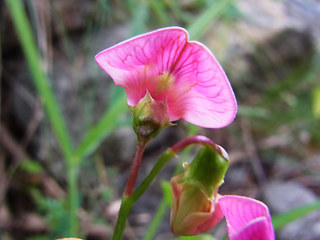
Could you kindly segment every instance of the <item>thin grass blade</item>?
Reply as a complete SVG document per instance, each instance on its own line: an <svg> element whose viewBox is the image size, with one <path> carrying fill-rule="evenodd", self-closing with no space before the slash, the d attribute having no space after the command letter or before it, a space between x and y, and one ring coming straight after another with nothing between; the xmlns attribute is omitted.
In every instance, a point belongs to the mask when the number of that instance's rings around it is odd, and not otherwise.
<svg viewBox="0 0 320 240"><path fill-rule="evenodd" d="M286 225L298 219L303 217L308 214L316 210L320 209L320 200L317 200L317 201L311 204L306 205L298 208L296 208L288 212L276 215L272 217L272 222L275 230L281 229L282 228Z"/></svg>
<svg viewBox="0 0 320 240"><path fill-rule="evenodd" d="M228 6L236 0L217 0L212 3L211 6L204 11L188 28L190 39L197 39L205 32L212 22L221 16L225 11Z"/></svg>
<svg viewBox="0 0 320 240"><path fill-rule="evenodd" d="M22 1L5 0L11 14L13 21L15 27L19 38L21 42L22 48L26 58L31 74L33 78L34 84L46 110L48 116L51 123L61 149L65 157L68 161L72 161L72 146L70 138L62 113L52 89L48 78L42 69L40 64L38 52L31 30L30 24L22 4Z"/></svg>

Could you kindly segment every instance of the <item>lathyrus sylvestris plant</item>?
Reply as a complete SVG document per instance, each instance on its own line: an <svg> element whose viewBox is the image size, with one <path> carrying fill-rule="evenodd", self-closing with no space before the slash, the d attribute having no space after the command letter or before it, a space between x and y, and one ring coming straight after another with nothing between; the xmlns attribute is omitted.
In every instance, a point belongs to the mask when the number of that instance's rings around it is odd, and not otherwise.
<svg viewBox="0 0 320 240"><path fill-rule="evenodd" d="M266 239L272 239L273 230L268 211L265 205L258 201L237 196L221 196L217 192L228 166L227 154L219 147L203 136L196 136L182 140L167 150L160 158L144 181L134 189L144 150L148 141L156 136L164 128L172 125L173 121L180 119L202 127L211 128L219 128L224 127L231 123L235 117L237 110L237 103L232 89L227 77L222 68L209 49L197 41L189 41L187 31L179 27L170 27L143 34L120 43L97 54L95 59L99 66L110 75L115 84L125 88L127 96L127 102L133 116L133 127L137 136L137 148L124 192L116 226L114 230L113 240L120 240L124 231L126 220L133 205L142 195L165 164L174 156L190 144L202 144L204 148L190 165L186 165L186 170L171 180L173 199L171 218L172 231L178 235L193 235L209 230L225 216L229 233L230 239L252 239L247 237L266 231ZM240 207L236 212L235 207Z"/></svg>

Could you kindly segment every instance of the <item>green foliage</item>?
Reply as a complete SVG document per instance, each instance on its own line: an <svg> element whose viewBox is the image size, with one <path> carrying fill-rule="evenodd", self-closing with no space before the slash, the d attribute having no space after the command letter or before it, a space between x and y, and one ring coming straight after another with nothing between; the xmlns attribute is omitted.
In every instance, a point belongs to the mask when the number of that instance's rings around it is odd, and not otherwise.
<svg viewBox="0 0 320 240"><path fill-rule="evenodd" d="M292 210L281 214L276 215L272 217L272 222L274 226L275 230L283 228L286 225L298 219L303 217L311 212L315 211L319 209L320 209L320 200L318 200L318 201Z"/></svg>
<svg viewBox="0 0 320 240"><path fill-rule="evenodd" d="M312 109L314 117L318 119L320 118L320 86L317 87L312 90Z"/></svg>
<svg viewBox="0 0 320 240"><path fill-rule="evenodd" d="M319 70L318 68L319 60L318 56L311 56L294 68L291 71L285 78L271 85L265 92L260 103L251 109L256 110L253 115L247 112L248 111L243 112L243 107L238 108L241 115L243 113L247 116L255 118L259 117L259 121L255 121L253 122L256 128L266 133L271 134L282 126L289 128L293 136L297 136L301 132L306 131L310 134L310 138L315 145L319 145L320 135L319 131L312 130L319 128L320 124L315 114L318 102L317 99L317 87L312 90L313 86L317 86L319 80L318 77Z"/></svg>
<svg viewBox="0 0 320 240"><path fill-rule="evenodd" d="M40 173L43 172L43 168L41 164L38 162L34 160L25 160L21 162L20 162L18 167L19 167L29 173L34 174Z"/></svg>
<svg viewBox="0 0 320 240"><path fill-rule="evenodd" d="M198 234L200 235L192 236L183 236L176 239L185 240L215 240L217 239L212 236L213 235L206 234Z"/></svg>
<svg viewBox="0 0 320 240"><path fill-rule="evenodd" d="M28 19L26 15L21 1L13 1L7 0L6 2L8 6L11 13L14 24L18 35L21 42L22 47L29 66L30 71L33 77L34 85L35 85L46 110L54 131L56 135L61 148L65 156L66 160L71 161L72 150L72 146L69 134L63 117L55 96L52 90L51 85L48 78L44 72L41 66L38 52L33 35L32 34Z"/></svg>
<svg viewBox="0 0 320 240"><path fill-rule="evenodd" d="M147 22L149 15L149 5L144 1L139 1L136 5L134 9L133 14L132 24L131 26L132 36L146 32L147 32Z"/></svg>
<svg viewBox="0 0 320 240"><path fill-rule="evenodd" d="M161 183L161 187L163 196L163 198L165 201L167 205L167 206L171 206L172 204L172 200L171 189L170 182L166 181L162 181Z"/></svg>
<svg viewBox="0 0 320 240"><path fill-rule="evenodd" d="M217 0L219 1L214 1L209 8L204 11L194 22L189 25L188 29L190 37L190 39L195 39L199 38L199 36L203 34L205 30L209 27L212 22L217 19L224 13L227 8L234 0Z"/></svg>
<svg viewBox="0 0 320 240"><path fill-rule="evenodd" d="M66 206L67 204L64 199L54 199L43 196L41 192L36 189L32 189L31 193L34 200L37 205L39 211L44 214L46 221L51 228L52 232L48 236L47 234L48 239L54 239L58 238L62 236L68 236L69 232L70 225L69 218L69 212Z"/></svg>

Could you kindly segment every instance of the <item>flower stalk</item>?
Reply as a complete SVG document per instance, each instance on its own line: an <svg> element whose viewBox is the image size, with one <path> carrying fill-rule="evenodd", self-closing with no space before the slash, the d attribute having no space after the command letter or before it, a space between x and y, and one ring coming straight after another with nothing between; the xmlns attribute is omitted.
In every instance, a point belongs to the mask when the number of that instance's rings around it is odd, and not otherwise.
<svg viewBox="0 0 320 240"><path fill-rule="evenodd" d="M132 192L132 194L123 196L120 208L116 225L114 230L114 234L112 240L121 240L125 227L126 221L133 205L142 195L147 189L155 178L165 165L175 154L171 149L168 149L159 159L149 174L144 180L136 189L136 190Z"/></svg>
<svg viewBox="0 0 320 240"><path fill-rule="evenodd" d="M137 178L138 173L141 163L142 158L147 142L148 141L142 141L142 140L138 142L136 151L135 156L132 163L129 175L126 186L124 192L124 196L130 196L133 191L134 186Z"/></svg>
<svg viewBox="0 0 320 240"><path fill-rule="evenodd" d="M116 225L114 230L114 234L112 240L121 240L125 227L126 221L128 217L132 207L136 201L140 198L150 185L154 179L170 159L190 145L195 144L208 145L218 147L210 139L204 136L193 136L182 140L174 145L165 152L161 156L158 160L149 174L139 186L133 191L134 183L137 175L136 174L138 170L137 165L131 169L135 169L130 171L130 175L128 181L122 200L120 208ZM138 143L135 159L134 161L141 161L141 159L146 143ZM135 172L131 175L131 172Z"/></svg>

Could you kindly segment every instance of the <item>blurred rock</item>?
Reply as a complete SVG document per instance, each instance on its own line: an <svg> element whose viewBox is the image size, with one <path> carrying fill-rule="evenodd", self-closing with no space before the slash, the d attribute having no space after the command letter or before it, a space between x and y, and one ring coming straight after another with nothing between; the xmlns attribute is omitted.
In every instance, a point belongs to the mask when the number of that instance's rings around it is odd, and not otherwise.
<svg viewBox="0 0 320 240"><path fill-rule="evenodd" d="M224 181L226 182L228 186L239 188L248 187L248 183L249 185L251 181L250 178L250 173L247 166L242 164L236 164L230 166L226 174L225 179ZM222 187L224 186L223 184Z"/></svg>
<svg viewBox="0 0 320 240"><path fill-rule="evenodd" d="M265 203L269 206L272 213L274 214L283 213L291 210L295 208L303 206L317 201L317 196L311 191L299 183L294 181L286 182L275 181L270 183L264 188L263 192ZM294 239L313 240L320 239L320 210L312 212L304 217L290 223L283 228L277 232L277 240L290 240Z"/></svg>
<svg viewBox="0 0 320 240"><path fill-rule="evenodd" d="M213 50L218 60L220 60L232 84L233 88L240 103L256 105L260 100L261 92L264 92L277 83L284 80L293 70L297 70L303 63L307 66L310 61L310 56L314 53L316 48L320 41L319 29L320 19L316 13L320 5L316 1L277 1L263 0L259 1L249 0L241 0L234 3L243 16L231 24L224 23L214 24L208 33L207 42L208 47ZM308 17L304 17L309 11L313 12L311 18L315 20L312 24Z"/></svg>
<svg viewBox="0 0 320 240"><path fill-rule="evenodd" d="M270 83L282 81L296 68L307 62L310 62L311 57L315 50L313 39L309 31L300 31L293 29L284 29L271 37L256 45L253 52L246 55L249 64L249 68L245 74L249 83L249 87L252 86L256 89L258 88L265 91Z"/></svg>
<svg viewBox="0 0 320 240"><path fill-rule="evenodd" d="M279 82L283 82L293 74L293 71L300 71L294 74L301 74L306 71L312 65L312 57L315 52L315 45L313 37L309 31L302 31L290 28L286 28L270 36L270 37L251 45L251 49L249 49L245 52L239 53L239 55L233 55L234 58L231 62L235 64L238 62L243 62L235 69L231 69L227 66L226 70L231 80L236 91L237 98L241 101L250 101L254 103L260 100L258 96L261 96L273 86ZM231 55L228 58L233 56Z"/></svg>

